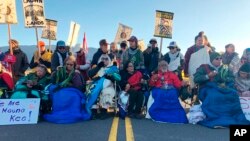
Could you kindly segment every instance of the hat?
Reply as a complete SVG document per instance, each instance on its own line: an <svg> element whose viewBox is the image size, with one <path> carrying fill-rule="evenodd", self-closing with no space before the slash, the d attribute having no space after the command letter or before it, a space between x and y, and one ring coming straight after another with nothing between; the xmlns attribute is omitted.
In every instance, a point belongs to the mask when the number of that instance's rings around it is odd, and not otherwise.
<svg viewBox="0 0 250 141"><path fill-rule="evenodd" d="M171 41L168 47L168 48L173 47L179 48L178 47L178 46L176 42L174 41L172 41L172 43Z"/></svg>
<svg viewBox="0 0 250 141"><path fill-rule="evenodd" d="M155 43L157 43L157 40L154 38L152 38L149 42L150 44Z"/></svg>
<svg viewBox="0 0 250 141"><path fill-rule="evenodd" d="M227 48L228 48L232 46L232 47L236 47L232 44L228 44L224 47Z"/></svg>
<svg viewBox="0 0 250 141"><path fill-rule="evenodd" d="M17 40L13 39L11 39L10 42L12 48L18 47L19 46L19 42Z"/></svg>
<svg viewBox="0 0 250 141"><path fill-rule="evenodd" d="M122 48L126 48L127 46L127 42L126 41L122 41L120 44L121 49Z"/></svg>
<svg viewBox="0 0 250 141"><path fill-rule="evenodd" d="M64 41L61 40L57 42L57 46L64 47L66 46Z"/></svg>
<svg viewBox="0 0 250 141"><path fill-rule="evenodd" d="M99 41L99 45L101 46L102 45L108 45L108 41L107 43L106 39L103 39Z"/></svg>
<svg viewBox="0 0 250 141"><path fill-rule="evenodd" d="M239 70L240 71L248 73L250 73L250 64L248 63L246 63L242 65Z"/></svg>
<svg viewBox="0 0 250 141"><path fill-rule="evenodd" d="M39 46L40 47L44 47L45 45L46 44L42 41L40 41L38 42Z"/></svg>
<svg viewBox="0 0 250 141"><path fill-rule="evenodd" d="M218 57L222 56L217 52L213 52L211 53L210 54L210 60L211 62Z"/></svg>
<svg viewBox="0 0 250 141"><path fill-rule="evenodd" d="M135 36L131 36L128 40L129 41L133 41L138 42L138 40Z"/></svg>

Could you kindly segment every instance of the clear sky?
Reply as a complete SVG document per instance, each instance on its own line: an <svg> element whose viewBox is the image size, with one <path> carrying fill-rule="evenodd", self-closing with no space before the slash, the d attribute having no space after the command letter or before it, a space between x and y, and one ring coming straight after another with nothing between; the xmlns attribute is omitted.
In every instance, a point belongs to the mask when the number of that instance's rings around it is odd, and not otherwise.
<svg viewBox="0 0 250 141"><path fill-rule="evenodd" d="M81 44L84 32L86 32L88 45L92 47L99 47L98 40L105 38L110 42L114 40L118 27L118 23L122 23L133 28L132 35L138 36L138 39L144 39L146 45L152 36L153 38L155 19L155 11L158 10L166 11L174 13L173 28L173 39L163 39L163 53L165 53L169 50L166 48L170 41L177 41L184 55L187 48L194 44L194 38L199 31L204 31L212 45L216 48L217 51L224 51L225 44L232 43L236 45L236 51L240 54L242 54L243 49L250 46L250 0L45 0L45 14L46 18L53 19L58 21L58 30L57 39L63 40L67 40L69 32L70 20L74 21L80 24L81 26L78 42ZM12 25L12 37L18 40L23 45L33 45L36 43L35 30L24 27L24 18L21 0L16 0L16 4L18 17L18 25ZM0 46L7 46L7 25L0 25ZM39 29L39 38L42 31ZM159 44L161 38L157 38ZM52 44L56 44L55 40Z"/></svg>

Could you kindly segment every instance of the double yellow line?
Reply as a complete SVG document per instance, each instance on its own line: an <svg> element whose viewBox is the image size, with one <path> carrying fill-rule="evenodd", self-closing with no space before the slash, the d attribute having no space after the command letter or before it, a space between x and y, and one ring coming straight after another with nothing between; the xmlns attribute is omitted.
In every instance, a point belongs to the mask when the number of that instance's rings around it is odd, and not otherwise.
<svg viewBox="0 0 250 141"><path fill-rule="evenodd" d="M119 117L115 117L113 120L112 127L111 125L111 130L109 136L109 140L107 141L117 141L117 134L119 119ZM134 139L133 130L130 118L126 117L125 120L126 136L126 141L134 141Z"/></svg>

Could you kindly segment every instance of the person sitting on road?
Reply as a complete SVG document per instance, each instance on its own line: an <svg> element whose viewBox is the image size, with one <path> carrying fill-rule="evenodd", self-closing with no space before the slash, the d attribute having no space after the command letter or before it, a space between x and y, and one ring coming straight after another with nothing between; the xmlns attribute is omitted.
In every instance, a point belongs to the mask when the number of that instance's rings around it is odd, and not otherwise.
<svg viewBox="0 0 250 141"><path fill-rule="evenodd" d="M0 61L0 98L6 97L6 95L5 91L9 91L13 89L14 87L14 83L10 73L5 71L5 69Z"/></svg>
<svg viewBox="0 0 250 141"><path fill-rule="evenodd" d="M32 73L31 73L26 76L22 78L17 82L15 87L14 92L11 97L13 99L30 98L39 98L42 96L40 91L44 90L45 86L49 84L50 82L50 76L45 65L40 64L36 67L36 71Z"/></svg>
<svg viewBox="0 0 250 141"><path fill-rule="evenodd" d="M121 77L120 86L121 88L126 94L129 98L128 99L127 104L123 104L124 106L125 107L121 107L126 111L127 109L128 116L132 118L139 118L137 119L143 118L143 114L142 116L141 112L143 104L144 96L142 90L141 83L143 80L144 82L142 73L140 71L136 71L132 62L129 62L129 63L125 65L125 70L122 70L120 73Z"/></svg>
<svg viewBox="0 0 250 141"><path fill-rule="evenodd" d="M113 97L114 99L115 94L116 94L114 85L114 81L119 81L120 79L119 70L118 72L117 64L112 64L111 57L107 54L102 54L99 59L98 62L97 66L89 70L88 74L91 79L92 79L93 83L91 85L90 83L90 88L87 92L88 100L86 104L86 110L90 113L92 114L91 110L94 104L94 103L98 103L96 107L94 108L100 110L100 114L98 113L93 113L93 118L97 118L104 119L108 118L110 116L106 113L108 108L113 106L114 104ZM99 101L98 100L98 96L99 98L100 96ZM96 112L98 111L92 110Z"/></svg>
<svg viewBox="0 0 250 141"><path fill-rule="evenodd" d="M152 90L151 94L149 98L147 106L148 110L146 117L150 119L151 118L155 121L161 122L182 123L187 123L188 121L186 115L186 114L179 101L178 97L179 89L181 88L182 82L181 82L176 74L170 71L168 71L168 64L165 60L161 60L163 61L160 61L158 67L158 71L154 72L150 80L149 85L153 87Z"/></svg>
<svg viewBox="0 0 250 141"><path fill-rule="evenodd" d="M221 55L216 52L210 53L210 58L211 64L204 64L199 67L194 75L194 82L199 85L199 92L198 97L202 103L201 108L206 117L204 120L197 122L200 124L212 128L216 128L227 127L234 124L241 125L249 125L250 123L246 118L242 111L239 99L237 92L234 88L234 76L232 72L227 65L222 65Z"/></svg>
<svg viewBox="0 0 250 141"><path fill-rule="evenodd" d="M246 63L240 67L239 71L236 76L235 81L235 86L238 92L239 96L248 97L250 97L250 84L249 86L250 82L250 63Z"/></svg>

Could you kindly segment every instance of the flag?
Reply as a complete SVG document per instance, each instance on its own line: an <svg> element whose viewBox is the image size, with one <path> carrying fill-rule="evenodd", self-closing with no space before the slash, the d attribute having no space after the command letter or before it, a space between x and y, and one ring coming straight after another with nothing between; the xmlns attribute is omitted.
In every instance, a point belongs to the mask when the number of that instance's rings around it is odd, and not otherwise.
<svg viewBox="0 0 250 141"><path fill-rule="evenodd" d="M70 27L70 31L68 36L67 45L71 46L69 47L74 47L76 45L78 37L78 34L80 29L80 25L75 22L71 21Z"/></svg>
<svg viewBox="0 0 250 141"><path fill-rule="evenodd" d="M16 4L15 0L0 0L0 23L3 24L17 24L16 6Z"/></svg>
<svg viewBox="0 0 250 141"><path fill-rule="evenodd" d="M87 54L88 53L88 49L87 44L86 35L84 31L83 45L82 47L85 53Z"/></svg>

